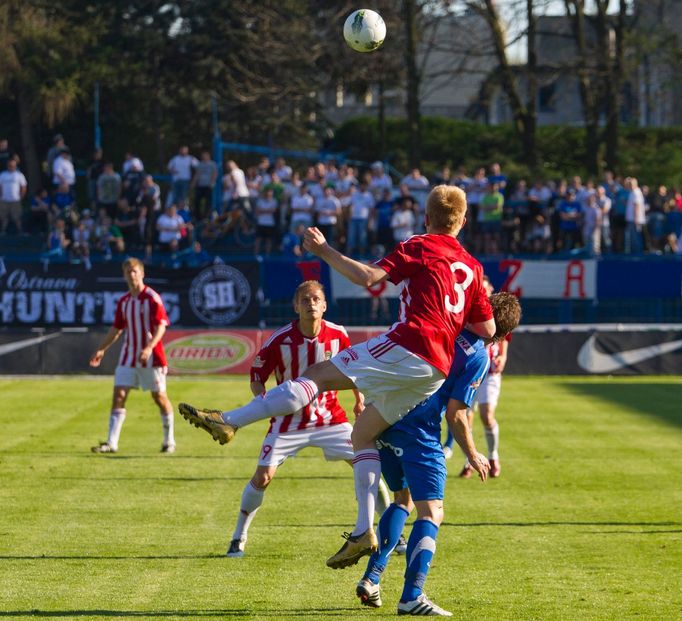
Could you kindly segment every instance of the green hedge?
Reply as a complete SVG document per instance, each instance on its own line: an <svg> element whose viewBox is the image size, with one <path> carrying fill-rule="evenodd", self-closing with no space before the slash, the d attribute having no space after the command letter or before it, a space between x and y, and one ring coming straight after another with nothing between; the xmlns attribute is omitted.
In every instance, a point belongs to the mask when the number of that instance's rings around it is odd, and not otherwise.
<svg viewBox="0 0 682 621"><path fill-rule="evenodd" d="M515 178L524 177L532 180L533 174L521 162L521 145L511 125L491 126L437 117L425 117L422 124L422 169L427 176L432 175L447 163L454 169L463 164L469 173L476 167L498 161L508 176ZM638 176L640 183L652 185L662 184L682 188L682 127L664 128L625 128L621 130L618 174ZM409 141L405 119L390 118L386 122L386 153L380 153L378 124L375 118L359 117L345 122L336 131L332 150L345 152L349 158L364 160L386 159L400 171L408 171L407 145ZM537 131L538 160L541 166L541 175L546 178L569 177L578 174L586 178L584 128L561 126L542 126Z"/></svg>

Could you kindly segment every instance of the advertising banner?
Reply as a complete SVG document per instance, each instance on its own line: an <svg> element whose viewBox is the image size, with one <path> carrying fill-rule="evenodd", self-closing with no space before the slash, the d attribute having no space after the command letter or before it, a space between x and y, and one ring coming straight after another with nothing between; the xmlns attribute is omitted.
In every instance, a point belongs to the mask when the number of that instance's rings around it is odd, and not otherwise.
<svg viewBox="0 0 682 621"><path fill-rule="evenodd" d="M0 326L43 326L47 327L112 325L118 299L128 290L119 264L100 264L87 271L82 265L66 265L16 264L6 262L0 276ZM222 327L230 325L244 326L257 325L259 317L257 294L259 279L257 262L245 262L230 264L215 264L200 270L192 269L177 270L155 267L145 268L145 283L158 292L163 299L171 325L192 326L206 325Z"/></svg>
<svg viewBox="0 0 682 621"><path fill-rule="evenodd" d="M510 345L506 373L517 375L539 374L546 375L638 375L643 374L682 375L682 325L676 324L646 327L605 324L596 326L537 326L518 328ZM81 373L95 375L112 374L117 363L120 343L116 343L107 353L100 368L93 369L88 366L88 359L103 339L106 328L75 330L68 329L36 331L11 329L0 330L0 374L64 374ZM246 374L256 353L274 330L243 329L223 330L210 329L180 330L170 329L164 339L170 373L177 375ZM362 342L381 332L380 327L349 329L351 343Z"/></svg>
<svg viewBox="0 0 682 621"><path fill-rule="evenodd" d="M673 375L682 374L682 326L645 329L633 326L620 329L615 324L596 327L585 326L579 331L575 329L558 331L552 329L515 332L510 348L506 373L513 374L622 375Z"/></svg>

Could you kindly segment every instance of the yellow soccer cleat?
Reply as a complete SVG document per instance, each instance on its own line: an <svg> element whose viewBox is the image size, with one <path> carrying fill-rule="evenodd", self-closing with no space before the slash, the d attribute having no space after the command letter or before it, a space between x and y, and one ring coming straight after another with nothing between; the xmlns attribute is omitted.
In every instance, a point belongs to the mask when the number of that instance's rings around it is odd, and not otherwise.
<svg viewBox="0 0 682 621"><path fill-rule="evenodd" d="M222 445L229 443L233 438L237 430L234 426L224 422L222 418L222 412L218 410L198 409L186 403L180 403L178 407L181 415L191 424L208 432L217 441Z"/></svg>
<svg viewBox="0 0 682 621"><path fill-rule="evenodd" d="M344 533L343 536L347 540L338 552L326 561L327 566L333 569L344 568L358 563L359 559L378 550L378 541L373 529L370 528L359 535L353 536L348 533Z"/></svg>

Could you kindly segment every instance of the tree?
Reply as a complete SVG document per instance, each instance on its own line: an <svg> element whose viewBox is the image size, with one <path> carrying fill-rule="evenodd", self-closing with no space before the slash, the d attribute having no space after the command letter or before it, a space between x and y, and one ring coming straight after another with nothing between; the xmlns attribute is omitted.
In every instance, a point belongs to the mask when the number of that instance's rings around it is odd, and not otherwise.
<svg viewBox="0 0 682 621"><path fill-rule="evenodd" d="M87 28L80 19L75 19L68 2L56 3L37 0L6 0L0 7L0 60L3 70L0 74L0 94L15 100L25 161L23 165L31 188L35 189L40 184L40 164L36 146L34 128L41 121L49 128L66 118L75 108L88 87L87 73L82 66L84 51L95 38L99 22L95 15L88 15L92 18Z"/></svg>

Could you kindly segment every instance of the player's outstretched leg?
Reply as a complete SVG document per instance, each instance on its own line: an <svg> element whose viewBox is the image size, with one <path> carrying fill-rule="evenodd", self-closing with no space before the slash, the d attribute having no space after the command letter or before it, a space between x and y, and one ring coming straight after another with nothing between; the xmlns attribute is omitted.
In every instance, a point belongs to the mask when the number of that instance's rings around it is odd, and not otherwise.
<svg viewBox="0 0 682 621"><path fill-rule="evenodd" d="M351 535L351 533L345 533L341 536L347 540L337 553L327 559L326 565L333 569L338 569L347 567L357 564L360 558L378 550L378 541L373 529L371 528L357 535Z"/></svg>
<svg viewBox="0 0 682 621"><path fill-rule="evenodd" d="M311 403L317 396L319 391L318 387L314 381L305 377L300 377L294 380L289 380L273 388L244 406L225 412L213 409L200 409L187 404L180 404L179 408L180 414L192 424L210 433L214 439L222 444L230 442L238 428L263 419L291 414Z"/></svg>
<svg viewBox="0 0 682 621"><path fill-rule="evenodd" d="M414 524L408 543L406 558L407 566L403 592L398 607L398 615L441 616L452 616L452 613L441 608L429 600L423 592L423 588L436 547L436 539L439 526L428 519L418 519Z"/></svg>
<svg viewBox="0 0 682 621"><path fill-rule="evenodd" d="M203 409L196 408L186 403L180 403L178 407L181 415L191 424L208 432L215 440L224 445L232 440L236 432L236 428L224 422L221 411L217 410Z"/></svg>

